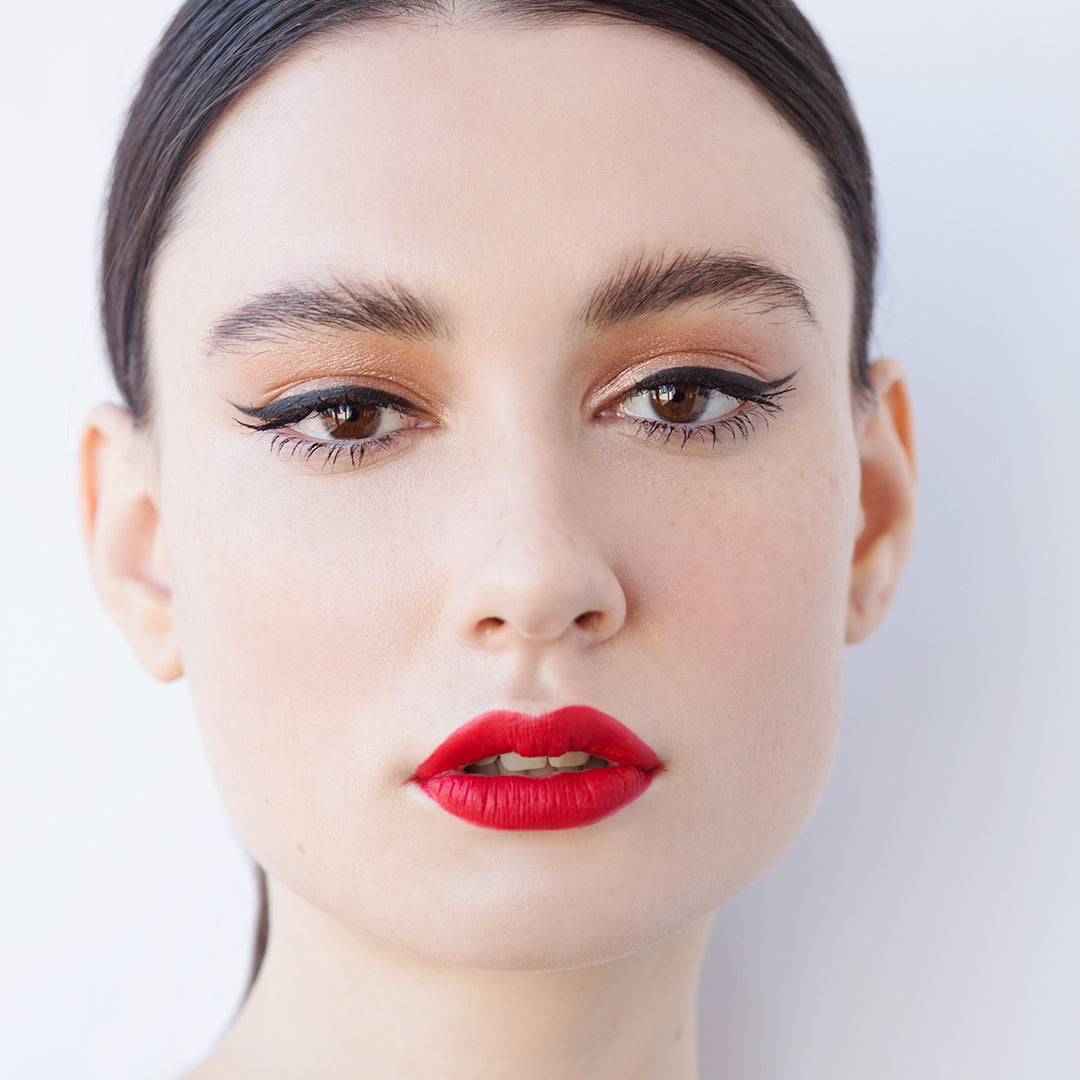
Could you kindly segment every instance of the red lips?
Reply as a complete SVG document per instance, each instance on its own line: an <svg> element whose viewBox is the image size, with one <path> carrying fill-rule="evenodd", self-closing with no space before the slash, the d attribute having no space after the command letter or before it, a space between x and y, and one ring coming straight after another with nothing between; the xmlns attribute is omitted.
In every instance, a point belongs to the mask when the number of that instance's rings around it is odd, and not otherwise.
<svg viewBox="0 0 1080 1080"><path fill-rule="evenodd" d="M490 712L474 718L451 734L417 769L413 778L428 796L453 815L484 827L517 830L546 830L585 826L608 816L640 796L663 766L659 756L629 729L609 715L589 707L572 706L539 716L503 711ZM525 757L560 756L572 750L587 751L612 763L607 766L537 777L517 776L489 776L461 772L466 765L492 755L513 752Z"/></svg>

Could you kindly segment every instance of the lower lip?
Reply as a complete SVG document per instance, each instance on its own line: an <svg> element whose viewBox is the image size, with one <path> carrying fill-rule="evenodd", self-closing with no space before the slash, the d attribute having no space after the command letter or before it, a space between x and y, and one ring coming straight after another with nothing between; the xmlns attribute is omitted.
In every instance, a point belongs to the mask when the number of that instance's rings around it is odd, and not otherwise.
<svg viewBox="0 0 1080 1080"><path fill-rule="evenodd" d="M480 826L508 830L552 830L586 826L607 817L639 797L651 783L651 773L630 765L610 765L577 772L556 773L541 777L493 776L463 773L440 774L421 783L424 792L450 814Z"/></svg>

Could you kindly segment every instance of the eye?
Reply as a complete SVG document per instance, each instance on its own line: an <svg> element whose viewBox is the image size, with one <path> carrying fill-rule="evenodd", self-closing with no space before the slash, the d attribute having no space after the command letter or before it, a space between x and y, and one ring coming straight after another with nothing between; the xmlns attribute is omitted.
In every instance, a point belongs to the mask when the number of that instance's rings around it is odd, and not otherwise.
<svg viewBox="0 0 1080 1080"><path fill-rule="evenodd" d="M420 407L397 395L373 387L338 386L290 395L259 407L233 406L254 421L237 420L242 426L260 432L274 432L271 447L274 453L307 464L320 464L325 471L336 471L342 464L356 469L362 462L390 449L418 429L434 426Z"/></svg>
<svg viewBox="0 0 1080 1080"><path fill-rule="evenodd" d="M246 407L233 403L235 408L253 419L254 423L239 422L244 426L261 431L289 428L307 439L321 441L363 440L377 437L420 424L420 408L402 397L373 387L339 386L305 392L281 398L261 407Z"/></svg>
<svg viewBox="0 0 1080 1080"><path fill-rule="evenodd" d="M719 390L688 382L677 383L673 382L635 393L624 400L623 410L626 415L643 420L679 424L689 424L720 419L738 409L743 401Z"/></svg>
<svg viewBox="0 0 1080 1080"><path fill-rule="evenodd" d="M694 366L665 369L639 382L616 403L615 414L632 422L638 435L647 439L656 439L666 446L674 438L680 449L693 440L715 447L723 434L749 439L759 421L767 426L769 416L779 413L782 407L778 399L795 388L791 383L795 373L773 381L765 381L740 373L715 368Z"/></svg>
<svg viewBox="0 0 1080 1080"><path fill-rule="evenodd" d="M372 402L358 404L342 401L312 412L305 418L290 425L299 435L316 440L360 440L377 437L415 425L412 416L387 406Z"/></svg>

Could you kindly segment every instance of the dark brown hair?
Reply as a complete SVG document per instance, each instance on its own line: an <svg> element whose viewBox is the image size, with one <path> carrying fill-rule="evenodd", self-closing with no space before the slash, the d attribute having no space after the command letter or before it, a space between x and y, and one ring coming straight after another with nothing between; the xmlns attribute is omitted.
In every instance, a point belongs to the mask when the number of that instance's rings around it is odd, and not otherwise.
<svg viewBox="0 0 1080 1080"><path fill-rule="evenodd" d="M152 399L146 343L146 300L154 258L169 230L175 225L181 195L201 147L223 113L253 82L300 43L359 24L403 18L453 19L457 5L451 0L187 0L168 27L149 64L133 102L115 158L104 230L101 277L101 316L112 369L122 396L140 424L149 418ZM873 309L877 242L871 169L863 135L841 78L826 48L795 4L784 0L472 0L463 10L524 23L543 23L574 16L609 17L662 29L709 48L744 72L812 151L821 168L847 241L854 269L855 288L850 367L854 393L869 398L868 345ZM265 877L259 869L260 922L250 981L259 971L267 935Z"/></svg>

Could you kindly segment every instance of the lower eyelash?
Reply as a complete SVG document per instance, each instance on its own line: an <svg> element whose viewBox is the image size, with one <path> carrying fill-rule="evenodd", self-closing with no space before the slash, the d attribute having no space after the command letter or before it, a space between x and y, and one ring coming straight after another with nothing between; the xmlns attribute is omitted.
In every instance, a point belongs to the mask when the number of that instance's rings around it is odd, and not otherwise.
<svg viewBox="0 0 1080 1080"><path fill-rule="evenodd" d="M676 434L682 439L678 449L683 449L693 438L698 438L705 444L715 448L722 432L730 433L733 442L741 437L745 442L756 429L757 421L762 421L768 427L769 415L781 411L782 407L775 400L763 399L747 403L749 407L741 412L721 420L692 425L678 424L623 415L634 424L643 439L659 439L665 447ZM413 429L403 429L359 441L336 440L330 441L316 441L305 437L278 432L272 436L270 451L291 459L299 456L306 464L317 458L322 458L323 471L333 471L342 455L346 455L350 468L357 469L366 455L379 452L394 443L403 433ZM775 396L788 392L782 389Z"/></svg>
<svg viewBox="0 0 1080 1080"><path fill-rule="evenodd" d="M394 442L402 431L395 431L360 441L335 440L331 441L316 441L300 436L278 433L272 437L270 451L290 459L298 457L305 463L309 463L314 459L321 457L324 471L332 471L343 454L347 456L350 468L358 468L366 453L377 453Z"/></svg>
<svg viewBox="0 0 1080 1080"><path fill-rule="evenodd" d="M683 449L692 438L700 438L704 444L715 447L722 432L730 433L733 443L741 436L745 442L756 429L756 424L760 419L768 428L769 414L780 411L781 406L771 401L754 402L744 411L720 420L691 425L679 424L630 416L626 417L634 423L640 436L647 439L659 439L663 445L667 445L675 434L681 436L681 442L678 448Z"/></svg>

